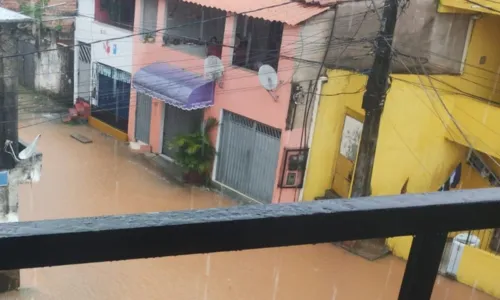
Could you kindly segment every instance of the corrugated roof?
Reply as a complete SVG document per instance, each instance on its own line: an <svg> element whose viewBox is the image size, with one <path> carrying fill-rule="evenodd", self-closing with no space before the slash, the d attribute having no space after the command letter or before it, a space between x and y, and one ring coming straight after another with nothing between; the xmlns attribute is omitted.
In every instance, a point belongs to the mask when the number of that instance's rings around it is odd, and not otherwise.
<svg viewBox="0 0 500 300"><path fill-rule="evenodd" d="M6 23L25 22L33 20L29 17L11 10L3 8L0 7L0 23Z"/></svg>
<svg viewBox="0 0 500 300"><path fill-rule="evenodd" d="M230 12L247 15L251 17L264 19L270 21L282 22L291 25L296 25L329 9L326 7L314 6L296 2L290 2L290 0L185 0L183 1ZM244 12L258 10L258 11L247 13ZM276 6L271 8L267 8L265 7Z"/></svg>

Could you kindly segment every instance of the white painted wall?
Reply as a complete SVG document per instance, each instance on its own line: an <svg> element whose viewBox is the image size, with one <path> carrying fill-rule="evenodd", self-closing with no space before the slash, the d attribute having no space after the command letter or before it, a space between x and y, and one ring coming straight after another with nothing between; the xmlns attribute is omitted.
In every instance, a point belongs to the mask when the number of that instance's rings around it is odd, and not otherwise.
<svg viewBox="0 0 500 300"><path fill-rule="evenodd" d="M78 16L75 22L75 46L78 42L93 43L91 46L92 50L92 67L98 62L105 64L127 72L132 74L132 64L133 42L132 37L122 38L121 37L132 35L131 31L95 21L93 18ZM74 100L78 94L78 47L75 48L74 89ZM91 87L91 77L87 80L82 81L87 82ZM114 38L121 38L121 39L110 41L105 41ZM81 2L85 2L89 0L84 0L79 2L79 7Z"/></svg>
<svg viewBox="0 0 500 300"><path fill-rule="evenodd" d="M94 18L95 10L95 0L78 0L78 14L85 17Z"/></svg>

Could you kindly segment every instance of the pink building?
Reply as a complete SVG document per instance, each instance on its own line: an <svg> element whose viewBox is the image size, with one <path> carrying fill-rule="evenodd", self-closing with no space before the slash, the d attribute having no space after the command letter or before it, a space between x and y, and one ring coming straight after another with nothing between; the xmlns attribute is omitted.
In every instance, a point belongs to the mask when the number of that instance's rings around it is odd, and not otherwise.
<svg viewBox="0 0 500 300"><path fill-rule="evenodd" d="M203 119L214 117L219 120L219 126L213 134L213 141L218 153L214 163L212 175L213 182L224 190L249 200L278 203L298 200L307 154L306 128L311 116L303 118L305 105L300 99L308 96L307 90L315 79L318 69L316 65L297 62L297 56L304 57L304 46L309 42L301 35L308 30L306 24L329 9L323 6L280 0L275 1L257 0L144 0L135 2L135 31L155 32L134 36L133 73L128 132L129 140L149 145L152 152L157 153L168 160L174 160L173 154L166 145L177 135L199 130ZM219 56L225 71L217 83L204 78L204 61L208 55ZM262 65L268 65L277 71L278 86L270 91L265 89L260 82L257 72ZM324 32L309 35L314 38L324 39ZM310 57L322 56L324 52L316 50Z"/></svg>

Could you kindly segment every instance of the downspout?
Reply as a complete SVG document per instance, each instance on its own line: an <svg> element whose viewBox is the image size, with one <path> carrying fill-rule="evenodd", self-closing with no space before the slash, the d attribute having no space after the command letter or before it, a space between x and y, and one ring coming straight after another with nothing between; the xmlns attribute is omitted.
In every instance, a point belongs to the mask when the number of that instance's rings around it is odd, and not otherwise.
<svg viewBox="0 0 500 300"><path fill-rule="evenodd" d="M299 195L299 202L303 201L304 188L307 182L307 173L309 168L311 153L311 149L313 141L314 133L315 133L316 121L318 110L319 104L321 97L323 84L328 81L328 78L322 75L317 82L316 93L314 101L311 124L310 132L307 143L307 147L309 151L307 158L305 171L303 183Z"/></svg>

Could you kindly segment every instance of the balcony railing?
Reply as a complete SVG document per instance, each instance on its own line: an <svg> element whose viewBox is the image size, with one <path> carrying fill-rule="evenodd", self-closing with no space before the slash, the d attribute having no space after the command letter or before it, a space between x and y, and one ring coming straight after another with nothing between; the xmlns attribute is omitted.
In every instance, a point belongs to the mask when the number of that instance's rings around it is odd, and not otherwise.
<svg viewBox="0 0 500 300"><path fill-rule="evenodd" d="M4 259L0 259L0 270L30 268L145 258L286 246L399 236L414 235L409 257L399 295L400 300L421 300L430 299L448 232L500 227L500 188L379 197L370 197L345 200L330 200L277 205L259 205L189 211L166 212L132 215L10 223L0 225L0 247Z"/></svg>

